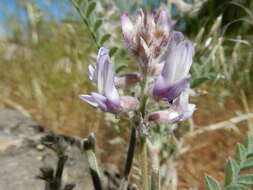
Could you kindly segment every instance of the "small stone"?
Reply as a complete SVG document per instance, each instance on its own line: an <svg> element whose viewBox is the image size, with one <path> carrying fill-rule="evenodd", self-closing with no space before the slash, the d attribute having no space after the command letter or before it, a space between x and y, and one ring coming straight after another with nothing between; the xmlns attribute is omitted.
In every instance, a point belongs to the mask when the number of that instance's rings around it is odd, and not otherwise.
<svg viewBox="0 0 253 190"><path fill-rule="evenodd" d="M41 144L38 144L36 147L37 150L42 151L45 149L45 146Z"/></svg>

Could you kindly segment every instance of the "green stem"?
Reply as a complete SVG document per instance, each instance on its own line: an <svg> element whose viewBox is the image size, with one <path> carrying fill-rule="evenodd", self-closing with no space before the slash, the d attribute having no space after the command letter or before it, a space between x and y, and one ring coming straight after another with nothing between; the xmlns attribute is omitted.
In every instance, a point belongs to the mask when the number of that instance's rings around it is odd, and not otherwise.
<svg viewBox="0 0 253 190"><path fill-rule="evenodd" d="M159 165L159 150L153 146L151 142L147 140L148 148L149 155L151 164L151 190L160 190L160 182Z"/></svg>
<svg viewBox="0 0 253 190"><path fill-rule="evenodd" d="M149 186L148 177L148 163L147 146L146 137L144 134L141 138L141 161L142 179L142 189L144 190L148 190L148 184ZM139 111L141 115L139 116L142 117L140 120L144 118L145 118L146 103L148 98L147 94L146 96L147 77L147 73L145 70L143 74L143 79L141 85L141 90L140 101L141 103ZM141 123L139 127L146 127Z"/></svg>
<svg viewBox="0 0 253 190"><path fill-rule="evenodd" d="M151 190L160 190L160 178L159 171L154 171L153 169L151 179Z"/></svg>
<svg viewBox="0 0 253 190"><path fill-rule="evenodd" d="M143 77L142 84L141 82L141 87L140 102L141 102L139 111L140 111L142 118L146 117L145 116L146 103L148 96L147 97L145 90L146 92L147 80L147 76L146 72L144 72Z"/></svg>
<svg viewBox="0 0 253 190"><path fill-rule="evenodd" d="M96 158L94 151L95 147L95 138L94 134L92 134L87 137L89 138L84 139L83 142L83 149L86 156L87 157L89 166L90 172L92 179L95 190L102 190L101 177L100 171Z"/></svg>
<svg viewBox="0 0 253 190"><path fill-rule="evenodd" d="M142 189L144 190L148 190L149 183L148 180L148 161L147 148L147 144L146 137L143 137L141 140L141 162L142 178Z"/></svg>
<svg viewBox="0 0 253 190"><path fill-rule="evenodd" d="M131 137L130 139L128 153L125 168L124 175L121 183L120 190L126 190L128 185L128 177L132 166L132 162L134 157L134 153L136 141L136 128L141 127L142 127L140 121L144 118L145 114L146 105L147 97L145 94L146 87L147 81L147 76L146 74L142 75L144 76L141 85L141 89L140 100L141 104L139 109L140 117L142 117L142 118L138 118L139 121L136 127L134 122L134 124L132 128ZM144 143L142 147L146 150L146 151L144 151L146 155L146 159L144 160L147 160L147 151L146 143ZM144 164L142 168L146 168L146 172L147 171L147 167L144 167ZM144 163L142 162L141 162L142 164Z"/></svg>
<svg viewBox="0 0 253 190"><path fill-rule="evenodd" d="M81 16L82 20L86 25L90 34L94 41L97 49L101 48L100 47L95 34L92 30L90 26L90 24L88 20L83 14L79 6L74 3L73 2L73 0L72 0L72 4L73 4L79 14Z"/></svg>

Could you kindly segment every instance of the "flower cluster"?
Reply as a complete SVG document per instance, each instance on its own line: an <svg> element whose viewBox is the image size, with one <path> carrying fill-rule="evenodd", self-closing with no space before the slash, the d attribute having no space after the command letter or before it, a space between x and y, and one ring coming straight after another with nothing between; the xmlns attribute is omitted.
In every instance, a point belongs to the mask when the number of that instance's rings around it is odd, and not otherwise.
<svg viewBox="0 0 253 190"><path fill-rule="evenodd" d="M140 8L137 12L136 24L134 25L131 21L129 17L128 13L123 14L121 21L122 29L124 38L126 43L133 53L139 60L142 71L147 71L147 67L151 67L153 59L159 56L163 47L166 47L169 41L172 25L171 19L169 17L166 11L154 12L152 16L149 15Z"/></svg>
<svg viewBox="0 0 253 190"><path fill-rule="evenodd" d="M131 86L139 82L142 83L145 77L147 80L148 92L143 91L149 95L157 102L169 105L169 109L161 110L151 113L147 117L148 121L166 124L182 121L190 117L195 110L195 105L188 102L189 96L189 83L188 81L190 77L189 73L192 63L192 58L194 54L194 48L192 44L184 38L183 34L172 29L172 22L166 11L155 12L151 16L141 9L137 11L136 23L133 23L127 13L123 14L121 21L123 36L128 47L139 62L140 70L140 74L133 73L129 73L118 75L115 74L114 68L109 56L109 49L104 47L100 48L97 59L96 65L89 65L90 78L96 85L98 89L98 93L93 92L91 95L80 95L80 98L92 105L101 109L102 111L114 113L127 112L133 110L138 109L140 104L137 98L129 96L121 96L117 88L123 88Z"/></svg>

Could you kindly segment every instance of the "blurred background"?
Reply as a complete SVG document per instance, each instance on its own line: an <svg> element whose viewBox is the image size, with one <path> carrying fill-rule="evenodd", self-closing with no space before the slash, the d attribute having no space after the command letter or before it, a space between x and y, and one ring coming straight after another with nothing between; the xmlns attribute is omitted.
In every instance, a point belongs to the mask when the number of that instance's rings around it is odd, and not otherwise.
<svg viewBox="0 0 253 190"><path fill-rule="evenodd" d="M177 29L183 32L196 46L196 51L193 67L191 71L192 77L191 85L196 94L191 101L197 104L197 111L183 130L188 131L207 128L211 125L223 124L224 129L190 136L186 140L186 144L192 148L180 156L178 165L181 187L200 185L204 182L203 177L206 172L218 179L222 179L224 165L227 157L233 153L235 143L241 140L246 130L253 130L253 121L247 118L238 123L232 122L231 118L239 118L253 111L252 105L253 89L253 1L249 0L144 0L111 0L98 1L91 15L94 30L90 30L91 26L85 24L70 0L0 0L0 109L9 108L18 110L36 120L48 130L52 130L61 134L73 135L83 137L93 131L97 136L99 160L105 165L114 165L121 170L122 166L121 152L115 155L115 150L123 151L125 146L124 139L128 138L129 128L127 123L120 124L110 115L104 115L79 99L77 95L88 93L95 90L88 78L87 71L88 64L95 61L97 50L96 42L91 34L101 40L104 35L111 34L104 42L105 45L116 50L113 59L118 72L124 72L135 67L135 61L131 56L124 45L120 27L120 17L122 13L127 12L134 15L137 8L142 7L149 11L159 8L169 11ZM229 127L223 122L228 122L232 125Z"/></svg>

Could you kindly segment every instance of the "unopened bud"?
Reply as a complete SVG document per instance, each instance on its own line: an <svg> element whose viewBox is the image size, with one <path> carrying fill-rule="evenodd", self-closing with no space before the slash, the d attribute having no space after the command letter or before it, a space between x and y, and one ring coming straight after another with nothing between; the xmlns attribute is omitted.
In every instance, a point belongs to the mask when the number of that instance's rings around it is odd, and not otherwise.
<svg viewBox="0 0 253 190"><path fill-rule="evenodd" d="M163 124L169 124L179 121L180 117L180 114L177 112L173 110L164 110L162 111L158 111L150 114L148 118L148 120L156 123Z"/></svg>
<svg viewBox="0 0 253 190"><path fill-rule="evenodd" d="M123 96L121 97L120 98L120 103L123 110L122 111L126 112L132 110L138 109L140 104L139 105L139 101L135 98L130 96Z"/></svg>
<svg viewBox="0 0 253 190"><path fill-rule="evenodd" d="M136 73L127 73L125 74L117 75L115 78L114 82L115 82L116 87L121 88L127 88L132 86L139 82L140 78L139 77Z"/></svg>

